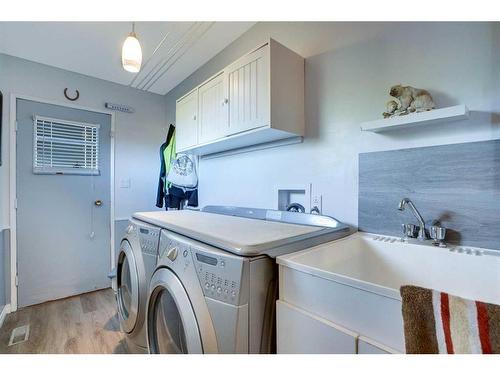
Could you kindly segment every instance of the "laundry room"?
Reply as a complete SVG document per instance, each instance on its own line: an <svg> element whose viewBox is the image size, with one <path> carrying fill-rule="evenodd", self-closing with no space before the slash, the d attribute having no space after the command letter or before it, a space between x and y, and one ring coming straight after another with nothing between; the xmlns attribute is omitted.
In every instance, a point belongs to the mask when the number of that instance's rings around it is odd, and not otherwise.
<svg viewBox="0 0 500 375"><path fill-rule="evenodd" d="M266 369L265 360L294 372L323 371L338 362L345 371L372 371L375 359L400 372L424 354L468 354L468 365L499 366L498 356L487 364L480 354L500 354L500 25L491 4L450 15L448 7L437 7L431 20L422 8L401 15L388 0L386 8L348 4L336 10L315 0L284 11L280 6L258 1L270 14L250 10L247 19L224 1L224 17L206 4L151 7L126 0L120 10L96 2L73 9L35 3L0 15L0 362L15 366L25 354L35 362L63 358L58 372L85 361L89 371L102 357L111 370L123 358L156 372L165 358L148 362L151 354L183 354L175 365L204 366L228 358L221 371L231 373L231 365L248 364L248 370ZM430 368L454 368L454 356L445 362L429 361Z"/></svg>

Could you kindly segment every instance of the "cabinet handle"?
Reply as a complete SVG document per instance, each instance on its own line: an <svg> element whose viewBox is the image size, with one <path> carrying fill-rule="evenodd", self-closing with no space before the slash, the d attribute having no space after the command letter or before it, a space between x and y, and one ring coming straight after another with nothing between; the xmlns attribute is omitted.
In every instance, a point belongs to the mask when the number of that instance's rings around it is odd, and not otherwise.
<svg viewBox="0 0 500 375"><path fill-rule="evenodd" d="M227 98L225 98L222 103L223 106L229 102L229 99Z"/></svg>
<svg viewBox="0 0 500 375"><path fill-rule="evenodd" d="M193 115L193 120L196 120L197 116L195 115Z"/></svg>

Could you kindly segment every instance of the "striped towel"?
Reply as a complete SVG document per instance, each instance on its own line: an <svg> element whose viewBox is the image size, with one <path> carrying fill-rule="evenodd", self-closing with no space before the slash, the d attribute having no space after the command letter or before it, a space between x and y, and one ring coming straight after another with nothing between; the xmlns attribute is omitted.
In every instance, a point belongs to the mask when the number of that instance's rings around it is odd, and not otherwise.
<svg viewBox="0 0 500 375"><path fill-rule="evenodd" d="M436 291L414 286L402 286L401 290L406 352L410 354L430 354L434 353L461 354L500 353L500 306L477 301L473 301Z"/></svg>

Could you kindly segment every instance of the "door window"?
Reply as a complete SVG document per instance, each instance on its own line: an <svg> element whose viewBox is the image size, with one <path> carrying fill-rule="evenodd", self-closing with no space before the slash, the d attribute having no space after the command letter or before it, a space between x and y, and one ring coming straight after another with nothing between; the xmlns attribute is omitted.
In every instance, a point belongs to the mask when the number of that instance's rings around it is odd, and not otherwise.
<svg viewBox="0 0 500 375"><path fill-rule="evenodd" d="M95 175L99 175L99 129L100 125L54 119L40 116L35 116L34 121L34 135L33 168L35 174L74 174Z"/></svg>
<svg viewBox="0 0 500 375"><path fill-rule="evenodd" d="M155 302L154 311L154 346L158 353L184 354L188 353L186 342L185 328L182 322L178 307L169 291L164 288L159 294Z"/></svg>

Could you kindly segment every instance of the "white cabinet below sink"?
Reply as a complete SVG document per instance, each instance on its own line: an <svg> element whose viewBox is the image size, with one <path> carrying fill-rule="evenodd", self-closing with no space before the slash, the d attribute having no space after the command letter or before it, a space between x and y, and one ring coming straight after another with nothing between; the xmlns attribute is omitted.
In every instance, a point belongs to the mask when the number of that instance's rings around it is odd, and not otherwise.
<svg viewBox="0 0 500 375"><path fill-rule="evenodd" d="M381 354L399 353L404 351L402 331L401 302L382 296L365 292L347 285L330 281L283 265L283 257L278 257L279 269L279 299L277 303L277 353Z"/></svg>
<svg viewBox="0 0 500 375"><path fill-rule="evenodd" d="M331 353L346 354L356 354L356 346L357 334L304 311L285 302L277 301L277 350L278 354L327 354Z"/></svg>

